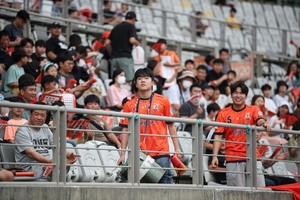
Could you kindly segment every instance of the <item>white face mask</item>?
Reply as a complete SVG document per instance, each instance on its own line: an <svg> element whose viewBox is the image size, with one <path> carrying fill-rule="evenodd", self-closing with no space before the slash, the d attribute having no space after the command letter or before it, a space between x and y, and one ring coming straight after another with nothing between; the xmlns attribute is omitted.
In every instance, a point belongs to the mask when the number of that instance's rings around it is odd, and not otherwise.
<svg viewBox="0 0 300 200"><path fill-rule="evenodd" d="M121 85L125 84L126 80L126 77L124 76L119 76L117 80L117 83Z"/></svg>
<svg viewBox="0 0 300 200"><path fill-rule="evenodd" d="M182 84L185 89L189 89L190 87L193 83L187 80L184 80Z"/></svg>
<svg viewBox="0 0 300 200"><path fill-rule="evenodd" d="M152 92L155 92L157 89L157 85L153 85L152 88Z"/></svg>

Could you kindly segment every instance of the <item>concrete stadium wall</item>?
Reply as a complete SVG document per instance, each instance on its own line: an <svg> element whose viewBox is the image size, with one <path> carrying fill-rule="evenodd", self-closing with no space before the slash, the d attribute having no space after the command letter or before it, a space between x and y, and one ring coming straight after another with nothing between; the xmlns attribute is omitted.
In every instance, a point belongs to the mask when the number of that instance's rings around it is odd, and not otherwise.
<svg viewBox="0 0 300 200"><path fill-rule="evenodd" d="M104 187L76 186L12 186L14 185L4 186L0 185L0 199L3 200L247 200L251 199L258 200L293 200L293 196L292 193L286 192L276 192L269 190L260 191L254 190L212 189L208 188L180 189L176 188L172 189L156 188L145 188L141 187L135 188L121 187L117 188L113 186L111 187L106 186Z"/></svg>

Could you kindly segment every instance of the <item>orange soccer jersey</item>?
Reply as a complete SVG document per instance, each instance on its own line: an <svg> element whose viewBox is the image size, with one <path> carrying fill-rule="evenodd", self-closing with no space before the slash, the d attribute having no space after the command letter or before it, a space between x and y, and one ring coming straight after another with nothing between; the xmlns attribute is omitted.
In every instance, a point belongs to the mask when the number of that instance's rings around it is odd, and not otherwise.
<svg viewBox="0 0 300 200"><path fill-rule="evenodd" d="M150 120L140 119L140 133L142 134L146 133L147 134L153 134L166 135L166 137L162 137L154 136L155 137L147 136L140 136L140 148L143 150L149 150L165 152L169 152L168 137L166 122L159 120ZM150 103L150 99L143 100L136 97L127 102L124 106L123 112L136 112L136 108L138 104L138 114L147 114L159 116L167 116L172 117L171 106L169 100L165 97L161 95L157 94L153 94L150 110L149 107ZM128 127L128 118L124 118L120 120L120 127ZM157 153L153 153L149 152L148 155L153 156L158 156L162 154ZM145 127L147 128L145 132ZM148 124L147 127L146 123Z"/></svg>
<svg viewBox="0 0 300 200"><path fill-rule="evenodd" d="M158 63L161 59L160 56L171 56L173 61L173 62L178 63L180 63L180 60L177 55L174 51L167 51L166 53L162 54L160 54L154 57L154 61L155 59Z"/></svg>
<svg viewBox="0 0 300 200"><path fill-rule="evenodd" d="M219 112L218 116L216 121L219 122L237 124L256 125L257 120L263 118L263 115L259 108L255 106L245 105L245 108L239 111L235 111L231 106L224 109ZM246 129L227 128L223 127L218 127L215 131L216 134L225 134L226 140L231 141L242 142L246 142ZM246 157L246 144L237 144L229 142L226 142L226 147L225 154L228 156L235 156ZM226 158L226 162L239 161L243 161L246 159L240 158ZM261 156L257 148L257 159Z"/></svg>

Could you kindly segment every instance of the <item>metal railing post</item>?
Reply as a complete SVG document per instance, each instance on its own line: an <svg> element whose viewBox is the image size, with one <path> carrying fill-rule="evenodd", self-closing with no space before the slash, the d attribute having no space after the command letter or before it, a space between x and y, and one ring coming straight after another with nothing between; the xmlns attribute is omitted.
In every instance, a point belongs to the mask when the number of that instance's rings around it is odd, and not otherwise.
<svg viewBox="0 0 300 200"><path fill-rule="evenodd" d="M67 114L66 107L59 107L60 115L59 121L60 120L59 124L60 148L60 172L59 176L60 182L62 182L66 183L66 130L67 124L66 122L67 118Z"/></svg>
<svg viewBox="0 0 300 200"><path fill-rule="evenodd" d="M98 16L97 14L98 25L102 25L103 23L103 18L102 20L103 12L103 1L99 0L101 1L97 1L98 3Z"/></svg>
<svg viewBox="0 0 300 200"><path fill-rule="evenodd" d="M226 26L226 22L220 22L220 29L221 27L220 36L220 45L222 48L225 47L226 41L225 32Z"/></svg>
<svg viewBox="0 0 300 200"><path fill-rule="evenodd" d="M53 158L52 158L54 163L56 163L56 166L54 166L52 176L52 180L58 184L60 180L59 173L60 166L59 165L60 146L59 144L60 130L60 110L58 106L55 107L57 107L57 111L54 112L53 119L53 126L55 126L56 127L54 131L53 132L53 144L57 146L53 149Z"/></svg>
<svg viewBox="0 0 300 200"><path fill-rule="evenodd" d="M178 42L176 48L176 53L180 60L181 60L181 58L182 50L181 52L182 47L182 43L180 42Z"/></svg>
<svg viewBox="0 0 300 200"><path fill-rule="evenodd" d="M146 63L148 58L147 54L148 56L147 47L147 40L146 36L142 35L141 38L141 44L142 48L146 51L145 52L144 56Z"/></svg>
<svg viewBox="0 0 300 200"><path fill-rule="evenodd" d="M300 151L298 147L297 151L297 155L298 159L296 160L300 161ZM300 163L297 163L298 169L298 175L300 175ZM300 141L300 137L298 134L297 141L298 146L299 148ZM300 177L296 178L298 179L298 182L300 182Z"/></svg>
<svg viewBox="0 0 300 200"><path fill-rule="evenodd" d="M287 30L282 30L282 54L287 55Z"/></svg>
<svg viewBox="0 0 300 200"><path fill-rule="evenodd" d="M63 0L63 4L62 9L63 18L67 19L68 17L68 0Z"/></svg>
<svg viewBox="0 0 300 200"><path fill-rule="evenodd" d="M246 147L247 145L246 152L246 157L247 155L248 159L246 159L246 172L251 174L246 174L246 186L248 187L252 187L256 188L257 186L257 167L256 148L256 131L251 128L248 128L251 130L246 130L246 143L247 141Z"/></svg>
<svg viewBox="0 0 300 200"><path fill-rule="evenodd" d="M162 35L165 37L167 37L167 27L166 29L167 23L167 17L165 9L162 13L163 16L162 17L163 21L162 26Z"/></svg>
<svg viewBox="0 0 300 200"><path fill-rule="evenodd" d="M197 122L193 124L192 125L192 136L196 138L192 139L192 153L194 153L194 155L192 155L192 165L195 170L196 171L192 171L192 182L193 184L198 186L200 181L198 180L202 177L199 177L199 156L200 158L199 151L199 135L198 124Z"/></svg>
<svg viewBox="0 0 300 200"><path fill-rule="evenodd" d="M256 26L252 26L252 34L251 32L252 38L252 47L251 45L252 51L257 51L257 30Z"/></svg>
<svg viewBox="0 0 300 200"><path fill-rule="evenodd" d="M133 152L134 157L133 161L134 161L133 167L134 173L134 183L138 185L140 185L140 119L138 116L137 120L135 117L134 122L134 129L132 137L133 139L133 146L132 150L134 153ZM148 121L147 119L147 123L150 123L149 119Z"/></svg>
<svg viewBox="0 0 300 200"><path fill-rule="evenodd" d="M190 15L191 29L192 41L196 42L197 40L197 32L196 27L197 29L197 17L191 16Z"/></svg>

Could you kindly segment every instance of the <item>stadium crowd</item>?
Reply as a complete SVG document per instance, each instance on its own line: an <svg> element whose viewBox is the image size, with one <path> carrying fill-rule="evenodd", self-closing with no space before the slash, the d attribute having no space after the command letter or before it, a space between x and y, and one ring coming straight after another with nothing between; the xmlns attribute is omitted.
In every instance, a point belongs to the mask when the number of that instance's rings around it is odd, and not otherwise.
<svg viewBox="0 0 300 200"><path fill-rule="evenodd" d="M279 152L275 158L279 160L289 159L297 162L297 135L292 135L268 132L268 128L299 130L300 120L300 100L298 91L300 78L297 62L291 62L287 69L286 78L277 82L277 88L272 88L267 84L262 86L261 91L262 95L255 95L249 101L251 105L245 105L248 93L248 89L238 77L236 73L230 66L230 51L225 48L220 49L218 58L208 54L205 59L206 64L195 66L193 58L186 60L184 66L175 52L168 49L168 40L160 39L152 47L158 55L148 61L145 68L136 70L132 56L132 48L140 45L134 24L138 20L135 13L131 11L127 11L128 7L124 3L118 12L110 11L111 2L104 0L104 22L115 26L111 31L105 31L100 39L95 39L92 46L82 46L81 37L75 34L70 36L68 45L59 39L62 29L61 25L57 22L52 23L49 28L50 36L47 41L40 40L36 41L23 37L22 29L30 19L29 14L22 9L18 12L14 21L3 29L0 33L0 70L2 74L2 85L1 102L5 99L14 102L30 104L65 106L70 100L72 107L96 110L107 110L150 114L155 111L156 115L224 122L231 123L243 123L243 121L227 118L223 120L225 110L230 116L238 118L235 113L240 113L242 118L256 120L251 124L266 127L266 131L257 133L258 147L260 138L264 138L270 142L288 146L288 152ZM19 108L1 108L1 119L7 121L3 141L22 145L15 148L15 160L19 163L37 162L44 163L52 163L48 147L33 147L29 145L51 145L53 141L52 131L47 127L52 125L53 113L39 110L31 110ZM114 125L111 117L88 115L84 116L76 114L68 114L68 120L77 120L82 119L90 121L86 131L78 138L67 137L67 141L74 146L92 140L113 144L118 148L127 149L127 138L123 136L119 137L112 133L96 133L92 130L110 130ZM224 132L223 137L217 136L218 139L235 140L241 140L232 137L233 133L227 130L206 125L204 133L207 154L233 155L240 156L244 155L236 152L241 146L231 143L217 143L212 141L215 135ZM219 157L219 162L212 155L208 163L209 169L222 171L215 174L218 183L240 186L245 186L242 180L233 181L231 176L229 184L225 172L229 165L232 172L236 168L228 163L240 162L236 159ZM154 137L141 145L142 149L159 151L168 150L168 141L160 139L161 146L156 144L158 138ZM165 123L160 126L166 128L163 134L167 134L167 127L171 135L176 135L176 131L185 131L192 134L192 124L182 124L176 125ZM296 182L295 179L282 177L274 178L265 174L263 185L276 185ZM146 121L140 133L158 134L160 123ZM19 165L27 171L34 171L36 178L41 178L45 169L41 166ZM69 12L70 18L88 21L90 16L79 17L76 9L70 5ZM108 76L111 80L107 89L93 86L100 82L104 84L103 71L108 72ZM0 169L0 180L13 180L12 174L8 171ZM170 166L161 154L153 154L157 162L166 167ZM74 163L79 155L67 152L68 164ZM263 161L261 168L266 170L276 162ZM120 119L120 126L126 131L128 121L124 119ZM41 128L17 127L24 124L44 126ZM176 152L181 152L177 139L173 139ZM162 183L170 183L166 173ZM107 96L103 96L101 89L106 89ZM119 163L124 163L124 157L122 153ZM84 105L79 104L77 99L83 99ZM258 158L265 157L264 153L258 153ZM241 28L232 25L228 23L231 28ZM271 96L271 90L275 90L275 95ZM233 18L236 10L231 10ZM237 105L241 105L240 110L236 110ZM62 1L53 1L55 5ZM165 72L173 74L167 77ZM160 108L165 111L159 113Z"/></svg>

